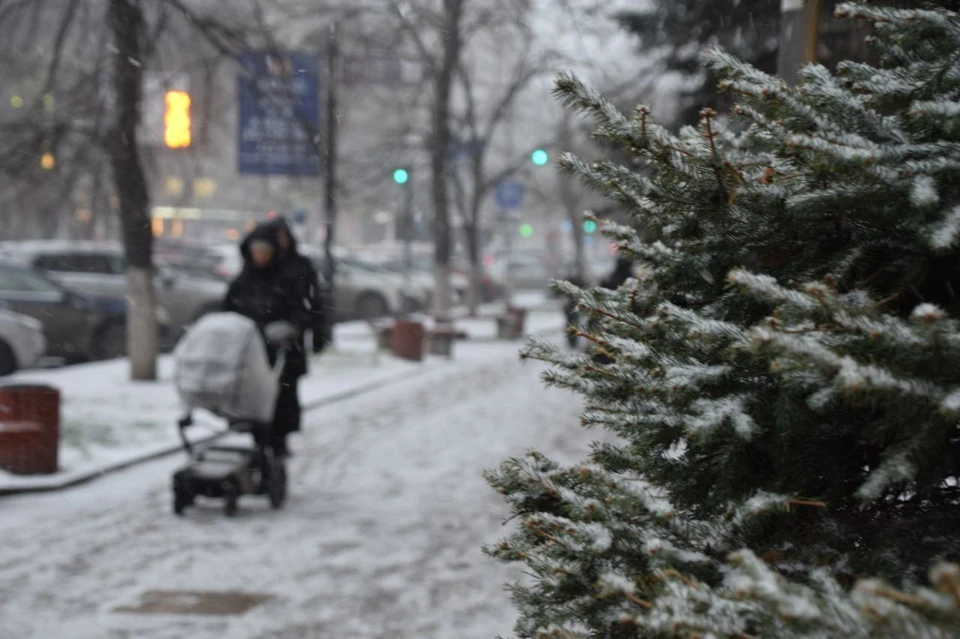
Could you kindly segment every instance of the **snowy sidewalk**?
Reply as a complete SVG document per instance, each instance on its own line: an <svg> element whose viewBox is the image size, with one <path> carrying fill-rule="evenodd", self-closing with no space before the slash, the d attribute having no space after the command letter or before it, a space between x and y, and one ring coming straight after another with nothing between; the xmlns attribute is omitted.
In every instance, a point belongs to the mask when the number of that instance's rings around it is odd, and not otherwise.
<svg viewBox="0 0 960 639"><path fill-rule="evenodd" d="M10 382L48 384L60 389L62 402L60 456L60 471L52 475L18 476L0 471L0 493L57 489L67 487L96 477L102 473L115 470L179 449L180 443L176 425L182 414L172 382L173 364L171 357L163 357L159 363L159 380L155 382L130 382L126 361L119 360L16 375ZM371 340L370 350L335 350L312 361L310 375L301 384L301 401L307 410L414 375L438 363L433 361L417 364L374 353ZM195 440L209 437L225 429L221 421L202 413L197 416L197 424L187 432Z"/></svg>
<svg viewBox="0 0 960 639"><path fill-rule="evenodd" d="M292 442L295 454L290 463L291 496L284 510L272 512L262 499L244 498L237 519L224 518L219 502L206 502L179 519L172 514L169 475L183 461L180 456L160 459L67 492L6 498L0 511L0 637L94 639L333 639L484 639L509 635L516 616L503 583L520 575L520 568L504 566L482 555L481 546L502 538L508 506L482 479L482 470L533 447L568 462L583 457L594 434L579 427L580 399L571 393L544 390L539 380L540 365L518 361L515 343L465 343L459 349L455 366L439 365L391 387L318 409L306 416L304 433ZM183 610L215 598L255 601L250 609L221 613ZM172 602L174 609L156 610L157 600Z"/></svg>
<svg viewBox="0 0 960 639"><path fill-rule="evenodd" d="M25 372L8 379L9 383L48 384L61 389L62 411L59 473L42 476L17 476L0 471L0 494L61 489L96 478L101 475L178 450L181 446L175 425L182 415L172 383L173 361L165 356L159 363L159 380L155 382L130 382L126 360L102 362L53 370ZM407 362L378 352L369 326L359 322L338 325L336 329L336 347L311 362L310 375L301 382L301 401L307 411L361 393L369 392L439 366L457 366L456 348L453 362L428 357L423 363ZM557 331L563 326L559 314L543 303L542 297L527 296L526 305L544 308L529 314L527 332L531 334ZM496 325L490 317L458 319L455 324L473 339L492 338ZM189 434L195 439L206 438L224 430L220 420L200 414Z"/></svg>

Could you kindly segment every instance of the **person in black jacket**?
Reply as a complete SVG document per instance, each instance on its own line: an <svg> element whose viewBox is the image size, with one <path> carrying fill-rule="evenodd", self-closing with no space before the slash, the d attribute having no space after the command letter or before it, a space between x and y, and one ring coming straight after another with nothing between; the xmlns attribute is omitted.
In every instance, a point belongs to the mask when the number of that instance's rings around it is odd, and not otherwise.
<svg viewBox="0 0 960 639"><path fill-rule="evenodd" d="M310 316L310 329L312 333L312 348L314 353L321 353L332 341L332 307L329 301L330 297L326 287L322 285L315 269L310 260L299 253L296 240L286 219L280 216L270 224L276 229L277 238L280 248L280 256L282 275L298 293L306 311Z"/></svg>
<svg viewBox="0 0 960 639"><path fill-rule="evenodd" d="M613 290L619 289L627 280L634 276L634 272L635 266L632 260L623 256L618 256L613 271L602 280L600 286L606 289ZM603 364L608 364L613 361L602 353L595 353L593 358L595 362Z"/></svg>
<svg viewBox="0 0 960 639"><path fill-rule="evenodd" d="M245 238L240 247L244 262L244 269L230 285L223 306L224 310L238 313L253 320L263 334L268 325L280 322L290 323L301 334L310 327L310 316L304 309L298 292L284 276L280 248L275 227L261 224ZM301 409L298 396L298 380L306 372L306 359L301 337L293 342L286 354L285 363L280 378L280 389L276 404L270 444L277 455L285 457L288 453L286 440L288 434L300 429ZM271 364L276 362L279 348L265 339Z"/></svg>
<svg viewBox="0 0 960 639"><path fill-rule="evenodd" d="M577 304L574 300L568 299L564 304L564 313L566 321L567 333L567 341L570 348L576 348L579 342L579 338L574 331L580 329L580 314L577 308ZM567 281L576 286L582 288L586 285L586 281L575 274L568 277Z"/></svg>
<svg viewBox="0 0 960 639"><path fill-rule="evenodd" d="M616 290L634 275L634 262L630 259L622 256L618 256L614 269L601 283L601 287L611 290Z"/></svg>

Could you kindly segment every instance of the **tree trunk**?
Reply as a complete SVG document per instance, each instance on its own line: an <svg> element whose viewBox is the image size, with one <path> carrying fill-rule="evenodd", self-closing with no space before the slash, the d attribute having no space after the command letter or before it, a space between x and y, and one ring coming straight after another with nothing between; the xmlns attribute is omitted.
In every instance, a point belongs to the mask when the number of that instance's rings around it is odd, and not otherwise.
<svg viewBox="0 0 960 639"><path fill-rule="evenodd" d="M156 307L154 290L152 257L153 237L148 210L149 194L137 143L137 132L142 91L142 44L144 29L144 19L140 7L131 0L110 0L107 17L113 35L116 52L114 59L114 85L116 109L116 125L107 141L115 186L119 202L121 228L128 271L127 340L131 377L135 380L156 380Z"/></svg>
<svg viewBox="0 0 960 639"><path fill-rule="evenodd" d="M467 220L465 226L465 238L470 266L469 275L469 282L467 303L470 315L475 317L482 300L482 290L483 266L480 260L479 233L476 214L472 220Z"/></svg>
<svg viewBox="0 0 960 639"><path fill-rule="evenodd" d="M448 311L451 305L450 266L452 244L446 164L450 141L450 107L452 88L461 48L461 20L463 0L444 0L443 53L441 63L435 74L435 101L433 111L433 136L431 152L432 194L434 209L433 226L435 245L436 282L434 300L434 308L439 314Z"/></svg>

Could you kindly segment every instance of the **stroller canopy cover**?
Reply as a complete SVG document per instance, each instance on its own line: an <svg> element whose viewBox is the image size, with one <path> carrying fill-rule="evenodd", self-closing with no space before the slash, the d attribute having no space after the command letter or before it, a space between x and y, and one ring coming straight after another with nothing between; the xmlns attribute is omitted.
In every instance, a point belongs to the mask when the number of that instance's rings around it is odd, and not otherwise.
<svg viewBox="0 0 960 639"><path fill-rule="evenodd" d="M250 319L235 313L213 313L205 316L192 326L174 350L175 370L174 378L176 390L185 409L204 409L233 420L248 420L266 422L272 419L278 390L278 379L271 367L263 340L255 323Z"/></svg>

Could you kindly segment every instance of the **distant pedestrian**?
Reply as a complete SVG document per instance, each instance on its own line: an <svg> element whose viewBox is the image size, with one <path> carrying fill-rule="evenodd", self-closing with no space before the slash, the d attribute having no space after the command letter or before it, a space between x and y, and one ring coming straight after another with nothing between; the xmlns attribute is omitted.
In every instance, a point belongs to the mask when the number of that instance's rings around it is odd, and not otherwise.
<svg viewBox="0 0 960 639"><path fill-rule="evenodd" d="M581 329L581 322L580 313L574 300L568 299L564 305L564 313L566 321L568 346L572 349L576 348L579 342L579 336L575 333ZM574 274L567 278L568 282L580 288L584 288L588 283L578 275Z"/></svg>
<svg viewBox="0 0 960 639"><path fill-rule="evenodd" d="M617 290L629 279L634 276L635 266L633 260L623 256L618 256L613 271L606 276L601 282L601 287L611 290ZM596 352L593 358L596 363L605 364L609 364L613 362L608 356L601 352Z"/></svg>
<svg viewBox="0 0 960 639"><path fill-rule="evenodd" d="M611 290L616 290L634 275L635 266L633 261L627 257L619 256L616 261L613 271L605 278L601 282L601 287Z"/></svg>
<svg viewBox="0 0 960 639"><path fill-rule="evenodd" d="M332 341L333 311L330 292L327 283L322 284L317 272L310 260L299 253L297 241L285 217L280 217L269 224L276 230L278 244L280 248L280 259L282 275L297 292L306 312L310 315L310 329L312 333L312 349L314 353L321 353Z"/></svg>

